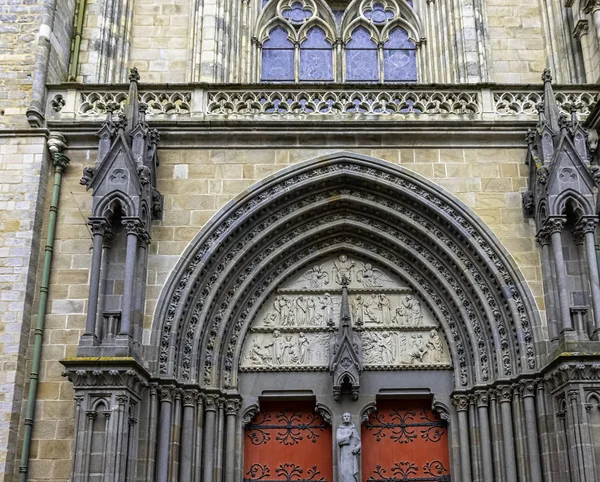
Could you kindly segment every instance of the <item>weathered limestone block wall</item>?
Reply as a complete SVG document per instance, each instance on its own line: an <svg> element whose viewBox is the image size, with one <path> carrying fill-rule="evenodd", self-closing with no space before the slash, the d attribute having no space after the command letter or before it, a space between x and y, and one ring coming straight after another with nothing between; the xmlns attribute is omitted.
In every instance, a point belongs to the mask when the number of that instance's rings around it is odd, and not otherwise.
<svg viewBox="0 0 600 482"><path fill-rule="evenodd" d="M86 223L91 207L92 196L78 182L83 166L90 166L95 156L94 151L72 151L67 153L72 161L66 172L62 194L47 321L47 333L43 350L43 367L34 434L30 481L45 480L67 481L70 468L74 410L71 384L60 375L63 366L58 361L75 354L79 336L84 329L92 242ZM215 212L254 183L290 165L335 151L323 149L163 149L159 154L161 162L158 172L158 187L165 196L164 221L154 223L148 268L147 303L145 317L145 343L149 342L149 332L157 302L164 284L175 264L189 243ZM357 149L353 151L401 165L430 179L458 197L487 223L514 258L535 295L538 305L543 309L540 263L532 223L523 217L520 192L526 185L525 149Z"/></svg>
<svg viewBox="0 0 600 482"><path fill-rule="evenodd" d="M36 268L41 247L40 232L48 171L45 135L16 137L5 135L0 129L0 481L12 480L10 476L15 469L14 463L17 452L17 433L19 429L21 408L27 375L26 357L29 339L33 295L36 284Z"/></svg>
<svg viewBox="0 0 600 482"><path fill-rule="evenodd" d="M542 13L538 0L487 0L487 18L491 55L490 67L491 71L490 77L491 81L501 83L530 83L539 82L540 73L546 66L546 48L542 26Z"/></svg>

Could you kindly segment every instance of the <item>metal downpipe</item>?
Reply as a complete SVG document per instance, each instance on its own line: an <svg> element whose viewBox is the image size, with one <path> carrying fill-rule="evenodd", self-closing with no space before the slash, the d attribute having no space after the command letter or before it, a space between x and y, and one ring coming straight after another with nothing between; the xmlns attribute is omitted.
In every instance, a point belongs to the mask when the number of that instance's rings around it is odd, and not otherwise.
<svg viewBox="0 0 600 482"><path fill-rule="evenodd" d="M54 135L49 139L48 144L55 172L51 203L49 211L47 238L45 248L43 271L40 289L39 305L35 330L32 363L28 398L24 426L24 434L19 471L19 482L26 482L35 411L35 405L38 385L42 346L49 287L49 283L54 243L59 200L63 172L70 161L62 152L66 146L65 138L61 135Z"/></svg>

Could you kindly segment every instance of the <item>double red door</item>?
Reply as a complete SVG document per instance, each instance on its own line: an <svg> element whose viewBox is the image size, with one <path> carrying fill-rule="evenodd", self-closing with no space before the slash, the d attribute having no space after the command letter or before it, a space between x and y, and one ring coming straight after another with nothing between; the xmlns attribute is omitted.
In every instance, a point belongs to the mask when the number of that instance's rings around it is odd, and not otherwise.
<svg viewBox="0 0 600 482"><path fill-rule="evenodd" d="M411 400L378 401L377 409L362 426L362 482L389 482L450 482L448 440L447 426L432 409L429 401ZM314 402L261 402L261 410L246 428L244 447L244 481L279 482L283 481L306 482L333 482L333 468L332 429L314 409Z"/></svg>

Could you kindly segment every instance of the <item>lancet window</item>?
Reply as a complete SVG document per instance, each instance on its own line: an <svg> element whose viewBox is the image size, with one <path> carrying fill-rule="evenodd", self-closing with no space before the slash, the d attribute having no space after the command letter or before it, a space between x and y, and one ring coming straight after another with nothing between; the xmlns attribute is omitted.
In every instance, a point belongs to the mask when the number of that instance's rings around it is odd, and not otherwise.
<svg viewBox="0 0 600 482"><path fill-rule="evenodd" d="M331 81L344 82L414 82L418 80L417 51L420 44L419 21L411 3L406 0L353 0L345 10L333 9L321 0L271 0L266 3L258 20L258 35L256 39L257 55L260 59L260 80L270 82L322 82Z"/></svg>

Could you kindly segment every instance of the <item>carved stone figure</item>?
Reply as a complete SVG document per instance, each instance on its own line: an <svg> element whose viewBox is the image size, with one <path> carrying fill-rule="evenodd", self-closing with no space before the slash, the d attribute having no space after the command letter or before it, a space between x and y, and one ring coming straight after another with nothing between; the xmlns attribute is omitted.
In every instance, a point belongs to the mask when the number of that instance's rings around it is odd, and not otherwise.
<svg viewBox="0 0 600 482"><path fill-rule="evenodd" d="M338 447L338 464L337 482L359 482L359 461L361 449L360 437L356 427L352 422L350 413L344 413L342 417L342 422L337 429L336 434L336 443Z"/></svg>
<svg viewBox="0 0 600 482"><path fill-rule="evenodd" d="M273 353L273 359L277 365L285 365L285 345L280 333L277 329L273 334L273 347L272 345Z"/></svg>
<svg viewBox="0 0 600 482"><path fill-rule="evenodd" d="M371 263L364 263L362 268L357 271L357 281L362 284L366 288L374 288L382 286L382 281L389 281L389 279L382 271L378 269L373 267Z"/></svg>
<svg viewBox="0 0 600 482"><path fill-rule="evenodd" d="M329 284L329 276L327 272L323 270L321 266L317 265L310 269L304 273L304 279L308 281L310 288L316 289L323 288L324 286Z"/></svg>
<svg viewBox="0 0 600 482"><path fill-rule="evenodd" d="M256 336L253 340L253 344L249 356L249 358L252 364L257 365L271 365L272 357L268 350L269 346L262 347L260 342Z"/></svg>
<svg viewBox="0 0 600 482"><path fill-rule="evenodd" d="M272 312L269 312L263 319L263 324L266 326L274 326L277 324L278 318L277 314Z"/></svg>
<svg viewBox="0 0 600 482"><path fill-rule="evenodd" d="M394 339L389 332L385 332L378 335L378 342L380 363L385 365L389 365L394 363L395 355L394 351L395 346Z"/></svg>
<svg viewBox="0 0 600 482"><path fill-rule="evenodd" d="M316 311L316 305L315 301L313 297L308 297L306 303L306 307L307 311L306 312L307 324L312 325L318 325L318 319Z"/></svg>
<svg viewBox="0 0 600 482"><path fill-rule="evenodd" d="M413 326L422 326L423 319L422 318L422 313L420 303L418 300L411 296L407 296L403 301L403 305L405 309L406 313L406 324Z"/></svg>
<svg viewBox="0 0 600 482"><path fill-rule="evenodd" d="M295 301L296 309L296 315L295 319L298 326L305 326L308 321L308 303L307 299L303 296L299 296Z"/></svg>
<svg viewBox="0 0 600 482"><path fill-rule="evenodd" d="M297 346L293 339L291 335L285 336L284 347L284 360L287 365L293 365L298 363L298 359Z"/></svg>
<svg viewBox="0 0 600 482"><path fill-rule="evenodd" d="M333 264L332 276L335 280L336 283L342 285L342 280L347 279L349 284L353 278L353 272L355 265L354 261L348 259L347 255L343 254L339 254L338 261L334 261Z"/></svg>
<svg viewBox="0 0 600 482"><path fill-rule="evenodd" d="M377 307L380 312L380 318L381 322L385 325L391 325L391 310L390 301L388 297L382 293L377 296Z"/></svg>
<svg viewBox="0 0 600 482"><path fill-rule="evenodd" d="M298 337L299 355L299 360L300 364L305 365L310 362L309 349L309 342L304 333L300 332Z"/></svg>
<svg viewBox="0 0 600 482"><path fill-rule="evenodd" d="M325 293L322 297L319 297L319 301L321 304L325 321L327 323L333 319L333 299L329 293Z"/></svg>
<svg viewBox="0 0 600 482"><path fill-rule="evenodd" d="M428 358L431 363L440 363L442 360L443 345L440 337L437 330L431 330L429 336L426 346L428 353Z"/></svg>
<svg viewBox="0 0 600 482"><path fill-rule="evenodd" d="M419 333L411 334L411 342L408 354L409 359L409 363L414 363L416 362L423 363L424 356L427 352L423 340L423 335Z"/></svg>

